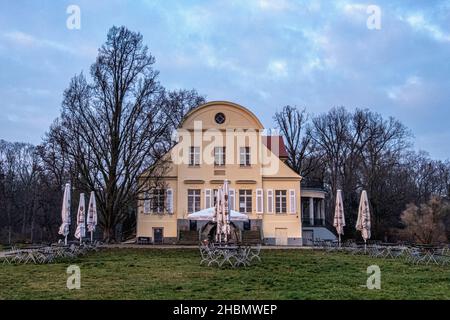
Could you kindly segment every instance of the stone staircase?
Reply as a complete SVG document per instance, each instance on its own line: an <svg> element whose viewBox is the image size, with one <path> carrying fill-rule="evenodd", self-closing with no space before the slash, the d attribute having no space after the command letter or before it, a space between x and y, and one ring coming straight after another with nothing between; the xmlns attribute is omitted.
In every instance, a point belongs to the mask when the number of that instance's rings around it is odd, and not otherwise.
<svg viewBox="0 0 450 320"><path fill-rule="evenodd" d="M179 233L178 244L185 245L197 245L199 242L199 235L198 231L180 230Z"/></svg>
<svg viewBox="0 0 450 320"><path fill-rule="evenodd" d="M242 243L252 245L261 244L262 242L261 238L261 234L259 230L245 230L243 231L242 232Z"/></svg>

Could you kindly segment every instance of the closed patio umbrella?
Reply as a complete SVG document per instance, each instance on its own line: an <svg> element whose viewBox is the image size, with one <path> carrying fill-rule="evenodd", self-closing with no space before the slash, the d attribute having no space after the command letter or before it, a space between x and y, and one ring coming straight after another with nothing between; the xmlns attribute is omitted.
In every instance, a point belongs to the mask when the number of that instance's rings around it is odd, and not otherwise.
<svg viewBox="0 0 450 320"><path fill-rule="evenodd" d="M366 243L369 238L370 240L371 234L371 225L370 208L367 193L365 190L363 190L361 196L360 204L359 205L358 216L356 225L356 229L360 231L365 243L365 251L366 249Z"/></svg>
<svg viewBox="0 0 450 320"><path fill-rule="evenodd" d="M229 226L229 214L227 206L228 192L228 182L226 179L222 188L221 201L222 221L222 233L224 236L224 241L227 242L230 229Z"/></svg>
<svg viewBox="0 0 450 320"><path fill-rule="evenodd" d="M75 238L79 239L80 240L80 244L82 243L82 239L86 236L86 229L85 208L85 195L86 194L82 193L80 194L80 198L79 205L77 215L77 227L75 233Z"/></svg>
<svg viewBox="0 0 450 320"><path fill-rule="evenodd" d="M97 211L95 193L96 192L92 191L90 197L88 209L87 224L87 228L90 233L91 237L91 244L93 241L93 234L95 231L97 223Z"/></svg>
<svg viewBox="0 0 450 320"><path fill-rule="evenodd" d="M223 191L223 199L225 219L224 219L228 226L229 226L230 217L229 214L229 202L228 204L229 196L229 185L228 180L224 180Z"/></svg>
<svg viewBox="0 0 450 320"><path fill-rule="evenodd" d="M71 222L70 212L71 200L71 195L70 191L71 187L69 182L65 186L61 215L62 219L62 223L59 230L59 234L64 236L65 238L65 243L67 246L67 237L69 233L69 230Z"/></svg>
<svg viewBox="0 0 450 320"><path fill-rule="evenodd" d="M346 226L345 222L344 207L343 208L342 192L341 190L337 190L336 198L336 202L334 218L333 226L335 227L339 238L339 246L341 246L341 237L344 233L344 227Z"/></svg>
<svg viewBox="0 0 450 320"><path fill-rule="evenodd" d="M222 236L221 238L222 233L223 219L223 215L224 215L222 203L223 196L223 192L222 187L220 187L217 192L216 197L216 221L217 225L216 232L216 241L218 242L222 242Z"/></svg>

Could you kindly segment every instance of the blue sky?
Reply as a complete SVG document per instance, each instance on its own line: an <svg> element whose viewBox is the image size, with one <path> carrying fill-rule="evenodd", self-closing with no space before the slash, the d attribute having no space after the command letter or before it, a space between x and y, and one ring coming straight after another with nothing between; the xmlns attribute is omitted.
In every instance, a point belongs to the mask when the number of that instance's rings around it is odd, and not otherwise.
<svg viewBox="0 0 450 320"><path fill-rule="evenodd" d="M63 92L72 76L82 71L87 72L96 55L97 49L105 40L107 31L112 25L124 25L143 34L144 40L157 60L155 67L161 71L160 80L167 88L194 88L211 100L229 100L249 107L261 120L266 127L272 127L272 114L282 106L288 104L305 107L312 114L318 114L337 106L369 108L386 116L394 116L410 128L415 136L415 148L425 150L438 159L450 159L450 1L421 0L375 1L328 1L249 0L197 1L106 0L65 1L47 0L1 0L0 12L0 138L13 141L39 142L50 124L59 113ZM70 30L66 27L67 7L73 3L81 8L81 30ZM381 30L369 30L366 26L368 5L377 5L381 10Z"/></svg>

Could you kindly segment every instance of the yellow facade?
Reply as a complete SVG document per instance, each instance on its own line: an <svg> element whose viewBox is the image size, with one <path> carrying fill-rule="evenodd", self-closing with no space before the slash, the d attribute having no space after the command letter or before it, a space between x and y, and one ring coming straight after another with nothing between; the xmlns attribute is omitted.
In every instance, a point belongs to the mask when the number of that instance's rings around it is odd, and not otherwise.
<svg viewBox="0 0 450 320"><path fill-rule="evenodd" d="M278 157L277 146L275 142L269 148L262 140L263 126L254 114L242 106L228 102L221 101L208 103L191 111L185 118L178 131L179 142L167 156L171 166L164 176L165 188L170 189L170 209L157 213L149 212L147 200L141 200L138 205L137 238L148 238L151 242L161 235L165 243L176 243L181 229L189 229L190 225L187 216L190 212L212 206L213 189L218 189L223 183L224 179L228 180L234 195L231 205L234 209L248 214L251 230L259 230L264 243L298 245L302 244L300 176L293 171ZM219 151L226 155L221 157ZM188 199L188 193L193 195ZM155 235L155 229L159 234Z"/></svg>

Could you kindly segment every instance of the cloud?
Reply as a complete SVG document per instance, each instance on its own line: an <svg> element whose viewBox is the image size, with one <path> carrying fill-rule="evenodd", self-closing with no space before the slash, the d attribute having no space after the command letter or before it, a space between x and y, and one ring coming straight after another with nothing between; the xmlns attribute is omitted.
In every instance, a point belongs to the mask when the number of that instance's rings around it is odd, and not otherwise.
<svg viewBox="0 0 450 320"><path fill-rule="evenodd" d="M42 38L37 37L27 33L20 31L15 30L13 31L9 31L2 34L5 39L19 46L24 47L35 49L49 49L73 55L92 57L96 55L98 49L81 44L74 46L69 46L59 42Z"/></svg>
<svg viewBox="0 0 450 320"><path fill-rule="evenodd" d="M421 90L422 84L422 79L417 76L409 76L406 80L402 85L392 87L387 90L387 94L390 99L401 102L408 102L416 96L417 96L417 92Z"/></svg>
<svg viewBox="0 0 450 320"><path fill-rule="evenodd" d="M292 6L290 2L286 0L275 0L277 1L271 0L257 0L257 5L260 9L270 11L284 11L292 8Z"/></svg>
<svg viewBox="0 0 450 320"><path fill-rule="evenodd" d="M288 76L287 64L286 61L282 60L273 60L271 61L270 61L267 67L267 72L268 70L269 74L274 76L277 78L284 78Z"/></svg>
<svg viewBox="0 0 450 320"><path fill-rule="evenodd" d="M404 17L398 17L403 21L404 21L412 28L417 31L425 33L429 35L434 39L441 42L450 42L450 34L445 32L437 25L428 22L426 18L420 13L414 13L416 14L411 14Z"/></svg>
<svg viewBox="0 0 450 320"><path fill-rule="evenodd" d="M65 52L73 52L70 48L60 43L45 39L41 39L20 31L10 31L3 34L5 38L21 46L34 47L49 48Z"/></svg>
<svg viewBox="0 0 450 320"><path fill-rule="evenodd" d="M194 87L210 99L229 99L253 107L267 128L272 124L272 114L266 110L288 104L301 105L316 113L324 112L333 106L368 107L387 116L397 117L417 133L424 132L424 127L439 133L436 123L444 123L450 114L448 108L450 80L445 75L450 72L449 55L450 30L448 26L448 9L430 1L419 1L406 5L402 1L330 0L254 0L186 1L180 2L151 0L95 2L83 0L84 31L67 34L65 28L58 28L59 9L45 6L45 16L38 15L39 19L23 21L4 9L0 14L0 55L0 67L5 77L3 88L13 79L18 88L39 88L39 80L51 73L54 83L66 83L72 74L86 68L95 56L97 47L104 41L107 28L114 24L122 24L142 34L157 62L156 68L161 71L161 82L179 88ZM53 92L25 89L8 100L29 99L15 103L19 105L40 103L44 114L47 106L56 106L60 101L61 90L57 91L53 84L42 87ZM367 9L370 4L379 5L382 11L382 30L374 31L367 29ZM89 59L67 59L68 54L75 54ZM86 41L95 44L95 48L83 47ZM23 13L33 16L28 6ZM20 63L11 63L12 59L21 59ZM8 112L12 115L20 113L12 109ZM25 10L17 4L17 12ZM26 125L21 130L26 133Z"/></svg>

